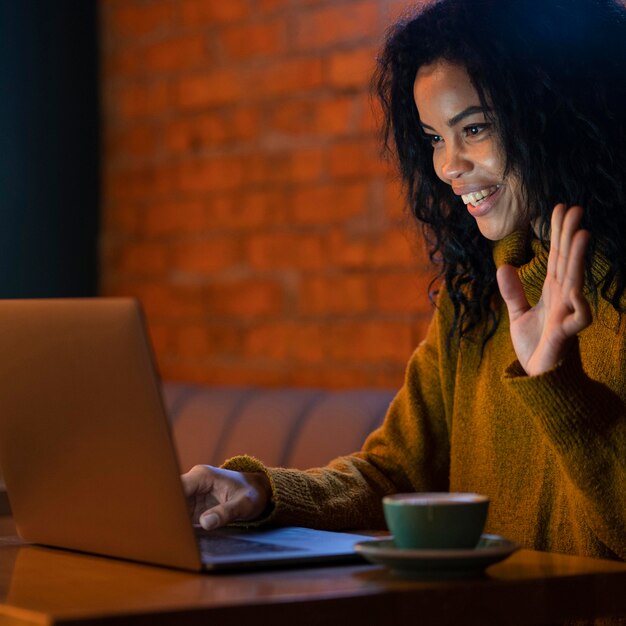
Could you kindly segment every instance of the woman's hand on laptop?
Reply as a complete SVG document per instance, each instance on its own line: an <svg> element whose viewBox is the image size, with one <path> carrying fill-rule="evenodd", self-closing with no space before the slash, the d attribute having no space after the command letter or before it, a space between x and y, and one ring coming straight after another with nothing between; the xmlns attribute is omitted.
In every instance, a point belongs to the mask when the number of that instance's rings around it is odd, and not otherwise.
<svg viewBox="0 0 626 626"><path fill-rule="evenodd" d="M199 523L205 530L212 530L236 521L248 521L258 518L265 511L271 496L271 486L265 473L245 473L228 470L206 465L197 465L181 476L184 490L192 517L194 523Z"/></svg>

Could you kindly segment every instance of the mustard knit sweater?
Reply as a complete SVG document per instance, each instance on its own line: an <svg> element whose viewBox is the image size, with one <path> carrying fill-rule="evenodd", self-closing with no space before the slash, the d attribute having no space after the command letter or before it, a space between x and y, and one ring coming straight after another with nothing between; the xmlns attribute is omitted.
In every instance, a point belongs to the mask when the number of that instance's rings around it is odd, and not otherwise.
<svg viewBox="0 0 626 626"><path fill-rule="evenodd" d="M369 436L360 452L333 460L327 467L304 471L265 467L258 461L245 455L228 460L223 467L245 471L266 471L273 488L273 512L263 522L333 529L384 527L380 498L389 493L420 491L463 491L487 494L491 501L486 531L507 537L527 548L626 560L626 333L615 310L601 298L591 325L580 333L577 344L553 370L539 376L528 377L517 361L510 338L508 316L503 301L499 299L500 324L481 355L481 340L446 343L453 305L443 292L427 335L408 363L405 382L390 407L383 426ZM517 267L530 304L538 301L546 272L547 255L536 240L529 246L524 233L515 233L494 245L495 264L511 263ZM601 260L595 261L594 271L602 271Z"/></svg>

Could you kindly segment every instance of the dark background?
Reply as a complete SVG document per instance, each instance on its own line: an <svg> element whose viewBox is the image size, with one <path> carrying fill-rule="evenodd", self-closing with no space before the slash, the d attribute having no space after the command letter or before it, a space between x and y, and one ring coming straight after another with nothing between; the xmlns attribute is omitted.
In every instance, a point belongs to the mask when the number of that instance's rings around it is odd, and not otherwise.
<svg viewBox="0 0 626 626"><path fill-rule="evenodd" d="M0 2L0 297L90 296L96 294L98 283L97 239L99 215L99 137L97 7L95 0L21 0Z"/></svg>

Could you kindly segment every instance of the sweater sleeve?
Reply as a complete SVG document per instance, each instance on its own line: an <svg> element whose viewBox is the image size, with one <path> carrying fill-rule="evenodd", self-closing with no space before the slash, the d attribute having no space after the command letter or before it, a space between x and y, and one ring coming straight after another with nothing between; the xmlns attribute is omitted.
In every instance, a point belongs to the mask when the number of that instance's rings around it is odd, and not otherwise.
<svg viewBox="0 0 626 626"><path fill-rule="evenodd" d="M528 376L518 362L513 363L505 372L505 382L529 409L539 430L547 439L557 457L565 480L569 481L585 523L600 542L619 558L626 559L626 409L623 398L608 385L593 379L584 372L577 343L568 356L553 369L539 376Z"/></svg>
<svg viewBox="0 0 626 626"><path fill-rule="evenodd" d="M447 490L449 473L449 441L439 355L439 323L435 315L425 339L415 351L407 367L404 385L392 402L382 426L370 435L359 452L333 460L327 466L303 471L283 468L267 468L257 460L247 456L238 456L226 461L223 467L241 471L262 471L266 473L272 486L273 512L259 523L306 526L332 530L356 528L385 528L381 498L390 493L412 491Z"/></svg>

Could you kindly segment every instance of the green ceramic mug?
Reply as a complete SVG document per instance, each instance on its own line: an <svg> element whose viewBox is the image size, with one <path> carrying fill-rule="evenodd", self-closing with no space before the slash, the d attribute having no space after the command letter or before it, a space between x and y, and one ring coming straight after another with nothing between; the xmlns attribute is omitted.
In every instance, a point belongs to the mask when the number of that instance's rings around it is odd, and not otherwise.
<svg viewBox="0 0 626 626"><path fill-rule="evenodd" d="M396 494L383 498L384 515L397 547L404 549L471 549L476 546L481 536L486 520L489 503L488 497L473 493L459 493L437 492L435 493L418 493Z"/></svg>

